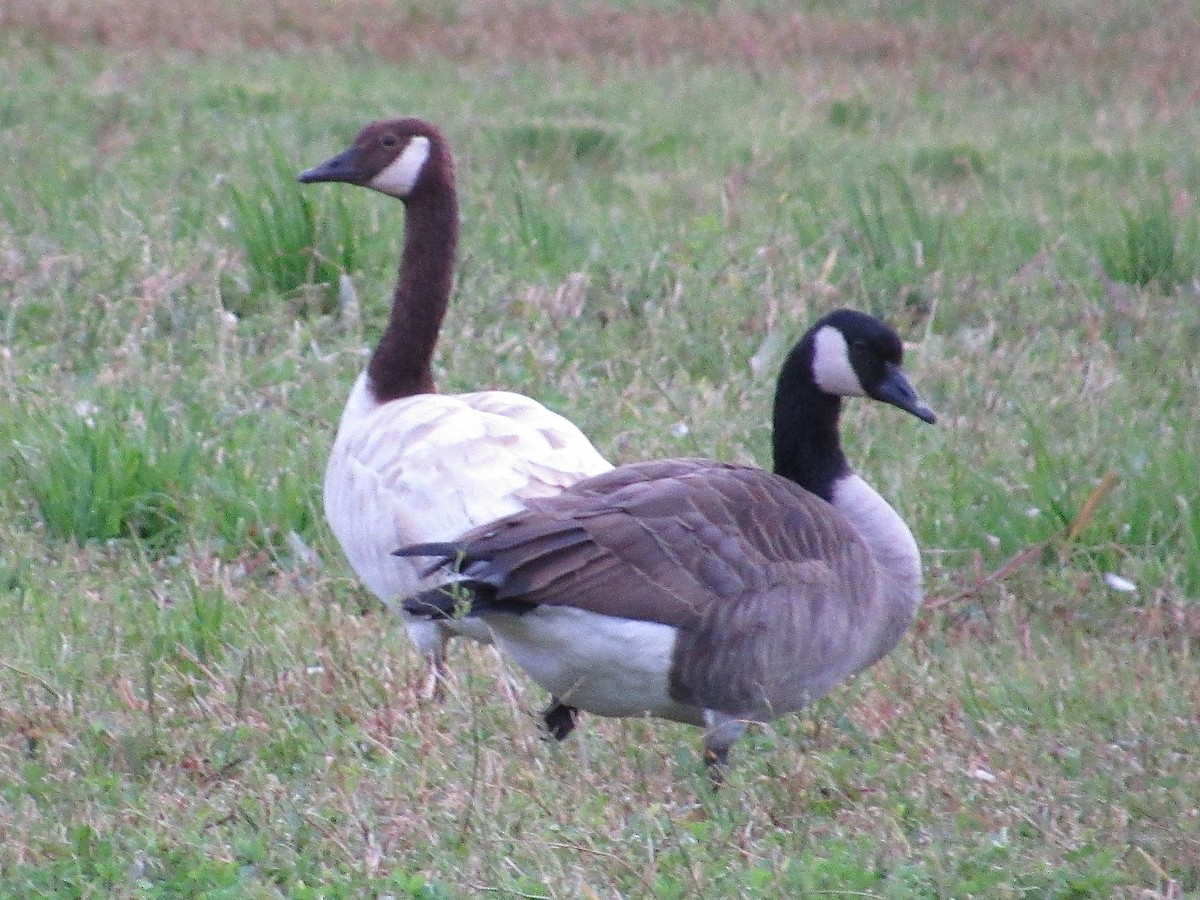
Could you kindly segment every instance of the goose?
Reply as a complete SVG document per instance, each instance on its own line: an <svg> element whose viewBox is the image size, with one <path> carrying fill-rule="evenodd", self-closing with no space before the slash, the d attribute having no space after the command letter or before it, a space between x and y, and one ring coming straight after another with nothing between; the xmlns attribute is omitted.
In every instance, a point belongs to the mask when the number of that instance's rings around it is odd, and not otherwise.
<svg viewBox="0 0 1200 900"><path fill-rule="evenodd" d="M773 418L774 472L704 459L680 458L622 465L449 542L430 542L397 550L402 558L433 558L459 580L404 600L407 612L436 621L484 619L502 649L561 703L546 714L569 715L572 707L609 717L653 716L704 727L704 757L714 782L720 784L731 746L751 722L764 722L801 709L894 649L922 602L921 555L912 533L900 515L850 467L840 443L839 420L843 397L868 396L933 424L936 414L920 398L901 367L904 346L894 330L875 317L843 308L819 319L790 352L779 375Z"/></svg>
<svg viewBox="0 0 1200 900"><path fill-rule="evenodd" d="M404 242L389 320L365 368L354 383L340 419L324 478L323 501L327 520L354 572L372 593L403 616L408 636L431 664L426 693L438 695L447 674L444 658L447 639L459 633L487 643L491 632L482 621L434 621L405 614L398 602L427 585L414 562L395 558L391 552L401 544L450 539L475 526L522 509L530 499L553 494L581 479L613 468L574 424L527 396L498 390L452 395L436 393L431 364L440 327L451 295L459 226L453 159L447 140L433 124L412 117L368 123L345 151L297 175L300 183L339 182L366 187L402 200L406 208Z"/></svg>

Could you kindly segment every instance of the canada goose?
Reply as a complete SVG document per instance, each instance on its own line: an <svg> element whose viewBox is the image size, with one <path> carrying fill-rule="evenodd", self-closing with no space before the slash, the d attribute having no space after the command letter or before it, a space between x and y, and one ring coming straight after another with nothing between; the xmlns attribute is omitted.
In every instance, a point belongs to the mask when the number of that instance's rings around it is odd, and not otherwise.
<svg viewBox="0 0 1200 900"><path fill-rule="evenodd" d="M606 716L656 716L705 727L705 761L718 782L730 747L750 721L766 721L801 708L890 652L911 622L922 599L920 553L908 526L886 501L849 468L837 428L843 396L865 396L890 404L932 424L936 415L919 397L901 369L903 345L891 327L863 313L842 309L820 319L790 352L779 377L774 408L774 472L687 457L628 465L577 483L557 496L532 502L526 510L468 532L456 541L403 547L401 557L435 557L459 573L460 582L404 601L406 611L440 620L484 618L500 644L538 683L574 707Z"/></svg>
<svg viewBox="0 0 1200 900"><path fill-rule="evenodd" d="M391 554L401 544L449 539L472 527L522 509L530 498L553 494L580 479L612 468L574 424L527 397L511 392L487 391L449 396L435 393L431 362L452 287L459 223L453 163L447 141L437 128L419 119L406 118L368 124L345 151L297 176L300 183L341 182L363 186L400 199L406 206L405 238L389 321L366 367L353 386L340 421L325 476L324 505L328 522L359 579L385 604L400 610L399 600L428 586L413 563ZM444 645L451 634L464 634L486 642L491 633L482 621L432 621L403 613L410 638L431 662L430 690L437 693L444 673Z"/></svg>

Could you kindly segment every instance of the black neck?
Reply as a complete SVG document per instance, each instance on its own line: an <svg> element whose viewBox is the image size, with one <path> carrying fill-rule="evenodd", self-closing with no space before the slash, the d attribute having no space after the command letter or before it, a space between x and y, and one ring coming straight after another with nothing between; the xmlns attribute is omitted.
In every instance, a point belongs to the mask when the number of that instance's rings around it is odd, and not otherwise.
<svg viewBox="0 0 1200 900"><path fill-rule="evenodd" d="M806 339L792 351L782 369L775 399L773 425L774 471L831 503L835 481L852 472L840 444L839 425L841 398L821 391L814 382L812 375L813 342Z"/></svg>
<svg viewBox="0 0 1200 900"><path fill-rule="evenodd" d="M389 322L368 365L369 382L374 397L380 402L433 391L432 360L441 323L447 308L452 286L459 224L456 194L451 176L426 180L406 201L405 239Z"/></svg>

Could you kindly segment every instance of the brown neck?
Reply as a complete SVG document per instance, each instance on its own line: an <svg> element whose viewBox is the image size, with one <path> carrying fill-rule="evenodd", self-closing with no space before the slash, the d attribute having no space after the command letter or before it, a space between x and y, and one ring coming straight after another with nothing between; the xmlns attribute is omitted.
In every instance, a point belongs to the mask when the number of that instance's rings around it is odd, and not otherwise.
<svg viewBox="0 0 1200 900"><path fill-rule="evenodd" d="M435 390L431 366L440 326L446 311L452 286L459 224L456 194L451 174L440 172L437 178L426 178L406 201L405 241L389 321L367 369L371 391L377 401L383 402Z"/></svg>

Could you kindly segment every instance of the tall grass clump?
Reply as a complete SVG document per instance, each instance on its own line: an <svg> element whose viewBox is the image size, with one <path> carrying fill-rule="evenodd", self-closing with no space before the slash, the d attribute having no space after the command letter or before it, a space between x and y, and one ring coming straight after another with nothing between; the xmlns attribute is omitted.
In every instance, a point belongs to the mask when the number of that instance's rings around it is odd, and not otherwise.
<svg viewBox="0 0 1200 900"><path fill-rule="evenodd" d="M6 466L16 473L19 492L29 497L49 536L81 543L133 538L157 556L191 540L214 541L223 555L236 555L250 548L285 551L310 538L318 519L316 490L307 443L276 434L278 417L258 413L225 420L200 404L181 410L159 398L123 397L107 391L94 401L80 401L73 407L22 411Z"/></svg>
<svg viewBox="0 0 1200 900"><path fill-rule="evenodd" d="M1101 238L1099 249L1101 262L1107 275L1115 281L1142 287L1155 286L1164 291L1172 290L1176 285L1188 282L1200 272L1200 222L1194 216L1190 222L1179 222L1172 212L1169 199L1163 199L1138 209L1122 209L1122 228Z"/></svg>
<svg viewBox="0 0 1200 900"><path fill-rule="evenodd" d="M563 166L574 163L593 165L612 164L619 159L621 148L621 136L612 126L598 120L562 119L528 119L498 126L494 130L498 145L519 158Z"/></svg>
<svg viewBox="0 0 1200 900"><path fill-rule="evenodd" d="M956 144L952 145L938 145L923 147L915 152L912 159L912 167L914 171L940 181L954 181L985 174L985 166L982 153L974 146L967 144Z"/></svg>
<svg viewBox="0 0 1200 900"><path fill-rule="evenodd" d="M1098 556L1103 566L1116 571L1131 563L1154 575L1158 581L1172 580L1190 597L1200 596L1200 503L1196 503L1197 473L1194 451L1186 438L1176 443L1163 440L1161 446L1154 446L1154 437L1139 429L1116 434L1123 441L1123 450L1115 462L1124 482L1116 500L1097 517Z"/></svg>
<svg viewBox="0 0 1200 900"><path fill-rule="evenodd" d="M828 123L835 128L858 132L864 132L877 114L868 101L860 96L835 99L830 103L828 111Z"/></svg>
<svg viewBox="0 0 1200 900"><path fill-rule="evenodd" d="M153 550L165 550L183 538L184 498L198 471L199 444L177 427L171 411L159 400L140 405L111 396L96 404L82 400L73 408L61 407L48 411L25 411L23 427L16 440L15 467L49 534L62 540L89 541L134 538Z"/></svg>
<svg viewBox="0 0 1200 900"><path fill-rule="evenodd" d="M318 471L307 442L289 434L286 417L259 411L213 423L217 453L213 469L205 475L196 500L196 525L234 554L253 548L283 549L294 543L295 537L310 538L319 520L319 480L313 473Z"/></svg>
<svg viewBox="0 0 1200 900"><path fill-rule="evenodd" d="M246 283L240 290L226 284L224 301L230 310L241 315L260 311L266 298L279 297L300 300L297 311L304 315L332 313L336 307L339 276L360 269L362 252L362 228L355 213L356 205L344 191L330 192L318 203L297 183L295 169L278 146L272 145L259 154L267 163L252 173L249 186L230 185L229 195L232 206L232 227L245 259Z"/></svg>
<svg viewBox="0 0 1200 900"><path fill-rule="evenodd" d="M919 287L929 275L940 270L948 215L929 211L924 207L908 182L899 172L888 168L886 180L894 197L885 199L885 193L879 185L870 183L861 185L850 181L845 188L852 227L851 242L866 264L862 272L863 289L872 297L872 310L877 313L891 313L890 303L880 303L879 298L895 301Z"/></svg>

